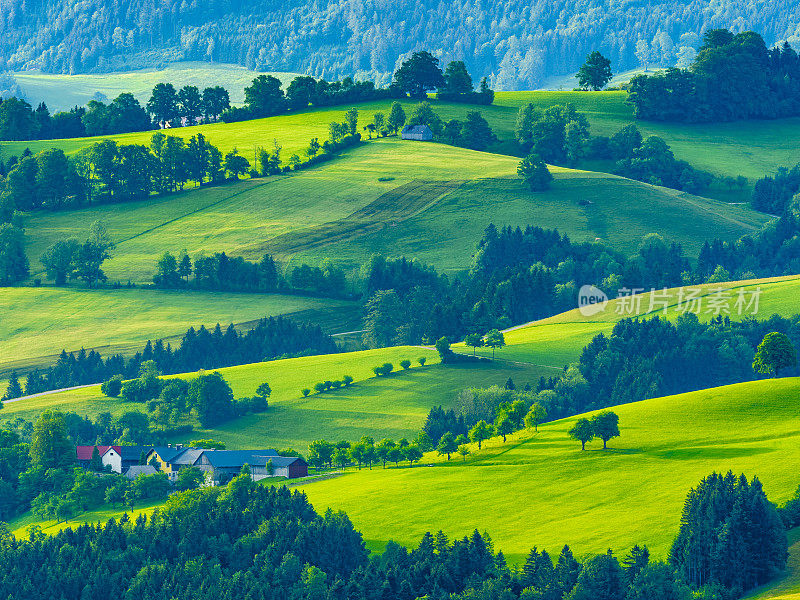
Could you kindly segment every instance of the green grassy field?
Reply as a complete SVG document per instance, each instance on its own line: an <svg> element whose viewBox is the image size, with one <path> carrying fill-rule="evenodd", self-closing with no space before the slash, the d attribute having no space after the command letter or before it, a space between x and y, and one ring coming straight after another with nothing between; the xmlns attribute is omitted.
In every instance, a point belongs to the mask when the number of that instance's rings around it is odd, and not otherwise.
<svg viewBox="0 0 800 600"><path fill-rule="evenodd" d="M703 322L713 318L717 310L712 303L717 298L727 298L723 305L728 307L728 313L719 313L734 320L751 317L763 320L774 314L787 317L800 313L800 276L774 278L684 287L684 304L680 305L680 288L667 289L667 295L646 293L641 295L637 305L620 298L610 301L603 312L586 317L577 309L507 331L504 335L507 346L494 353L501 360L523 362L552 367L558 367L577 360L583 347L597 334L610 332L616 322L624 318L662 316L673 320L686 309L695 313L696 303L690 309L686 300L689 289L700 289L696 297L701 298L698 316ZM754 306L747 307L759 289L757 312L753 315ZM481 356L491 356L491 349L479 348L476 353ZM454 348L461 353L473 353L461 343ZM736 306L741 294L744 299L741 315ZM661 307L664 300L667 305L666 311ZM651 297L654 305L651 310Z"/></svg>
<svg viewBox="0 0 800 600"><path fill-rule="evenodd" d="M510 376L519 383L535 382L544 370L533 366L493 363L461 365L448 369L438 365L438 354L431 349L416 347L396 347L376 350L288 359L220 369L237 397L252 396L260 383L267 381L272 389L267 412L237 419L216 429L198 430L177 442L206 437L222 440L232 448L275 447L292 447L306 453L308 442L318 438L355 440L369 434L377 439L384 437L414 437L421 427L430 408L436 405L451 406L460 390L473 386L502 385ZM0 418L4 420L20 417L33 419L45 408L57 408L91 416L106 411L118 415L128 410L144 410L143 405L123 402L101 395L98 385L6 403ZM304 388L312 389L317 381L341 379L347 373L357 382L351 387L303 398L300 391ZM388 361L399 371L388 377L374 378L372 367ZM399 362L406 358L412 361L412 369L400 371ZM419 367L417 359L424 356L428 361L425 367Z"/></svg>
<svg viewBox="0 0 800 600"><path fill-rule="evenodd" d="M121 93L131 92L144 107L148 100L156 83L169 82L178 89L185 85L196 85L201 91L206 87L220 85L227 89L232 103L239 104L244 102L244 87L248 86L256 76L263 74L238 65L200 62L177 62L160 69L151 68L120 72L67 75L30 71L14 72L13 76L33 107L43 100L52 113L61 110L67 110L77 105L82 107L98 92L112 100ZM267 73L280 79L285 87L296 75L295 73Z"/></svg>
<svg viewBox="0 0 800 600"><path fill-rule="evenodd" d="M430 452L417 467L359 470L350 469L340 477L300 485L317 510L343 509L374 547L392 541L415 546L424 532L442 530L450 536L463 536L476 528L489 533L498 549L511 561L520 562L534 544L556 555L565 542L579 555L606 551L625 552L635 543L647 544L654 556L663 559L677 531L683 502L689 489L714 470L759 476L771 501L782 503L790 497L799 483L796 469L798 425L796 402L800 389L799 379L783 379L742 384L615 407L623 434L604 453L601 442L590 442L585 453L566 435L575 417L540 426L539 435L524 431L510 436L506 443L495 437L463 462L455 456L449 463Z"/></svg>
<svg viewBox="0 0 800 600"><path fill-rule="evenodd" d="M555 182L548 192L531 193L516 175L516 158L441 145L402 141L395 138L370 142L323 166L286 176L252 180L138 202L99 206L74 211L33 214L24 219L33 276L42 276L41 253L54 241L71 236L82 237L92 220L102 219L118 247L103 267L112 281L151 281L157 259L166 249L176 254L186 248L190 253L223 251L257 261L266 251L285 261L319 262L327 256L348 267L357 268L374 253L413 256L447 271L466 268L485 227L492 221L498 226L531 224L558 229L578 241L602 239L618 250L633 252L645 234L655 232L681 243L691 256L711 232L724 239L735 239L762 226L769 218L742 206L734 206L609 175L554 167Z"/></svg>
<svg viewBox="0 0 800 600"><path fill-rule="evenodd" d="M780 166L792 166L798 161L794 141L800 129L800 118L769 121L753 121L713 124L689 124L637 122L644 135L659 135L669 143L677 157L688 161L696 167L721 175L745 175L751 183ZM626 92L572 92L536 91L532 92L497 92L494 106L482 107L434 102L437 112L444 118L463 118L466 112L477 108L487 119L501 140L497 147L500 152L513 152L513 134L518 107L530 102L541 108L571 102L582 112L587 113L594 135L610 135L633 121L632 108L625 103ZM226 151L236 146L247 156L252 156L253 146L268 146L275 138L283 145L285 158L302 150L313 136L325 139L329 122L342 119L346 107L325 108L233 124L214 124L175 130L176 135L188 137L200 130L213 143ZM86 138L71 140L13 142L0 142L0 156L18 155L27 147L35 152L44 148L59 147L70 153L97 139ZM376 111L388 112L389 101L357 103L363 123ZM112 136L120 141L129 143L149 141L152 131ZM717 196L744 201L746 193L732 193L720 189L709 192ZM407 114L413 108L414 102L404 101Z"/></svg>
<svg viewBox="0 0 800 600"><path fill-rule="evenodd" d="M73 528L81 524L105 524L111 519L118 519L126 512L133 522L139 514L151 515L157 507L161 506L162 501L148 501L135 506L133 510L109 507L88 511L67 522L53 520L42 520L28 512L8 523L9 529L17 539L27 539L29 526L38 525L44 534L53 535L67 528Z"/></svg>
<svg viewBox="0 0 800 600"><path fill-rule="evenodd" d="M140 350L147 340L182 335L191 326L243 323L269 316L287 314L298 320L318 323L329 333L347 332L360 329L360 309L354 302L272 294L246 294L211 292L194 292L141 289L96 290L52 288L0 288L0 337L3 341L3 351L0 357L0 375L6 375L12 369L24 370L34 366L50 366L62 349L73 351L82 347L97 349L103 356L119 352L126 354Z"/></svg>

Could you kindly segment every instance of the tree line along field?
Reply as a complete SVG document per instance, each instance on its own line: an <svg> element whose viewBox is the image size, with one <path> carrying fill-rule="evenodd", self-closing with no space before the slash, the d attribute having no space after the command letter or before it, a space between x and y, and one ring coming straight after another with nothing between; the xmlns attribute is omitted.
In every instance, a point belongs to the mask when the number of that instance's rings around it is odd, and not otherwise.
<svg viewBox="0 0 800 600"><path fill-rule="evenodd" d="M232 323L244 323L268 316L287 315L300 320L317 323L330 333L348 332L360 329L360 309L355 302L286 295L180 291L145 289L119 289L15 288L0 288L0 336L3 340L3 353L0 357L0 377L7 376L13 370L24 372L34 367L47 367L54 363L61 350L97 349L103 356L119 353L127 355L141 350L147 340L181 335L190 327L225 325Z"/></svg>
<svg viewBox="0 0 800 600"><path fill-rule="evenodd" d="M798 378L746 383L614 407L620 418L621 437L612 441L605 452L599 442L589 443L585 452L566 434L577 416L540 426L538 435L526 430L510 436L505 444L499 436L485 443L480 452L474 444L465 462L455 455L449 462L433 453L426 454L416 468L351 470L341 476L299 485L317 509L344 509L374 549L391 540L404 545L414 545L425 531L441 529L449 536L463 536L476 528L487 531L510 562L521 563L532 545L556 555L566 542L578 556L605 552L609 547L619 556L636 544L646 544L654 557L665 558L677 530L686 492L713 470L758 476L772 502L786 502L797 487L795 464L798 459L796 401L800 386Z"/></svg>
<svg viewBox="0 0 800 600"><path fill-rule="evenodd" d="M477 242L490 221L498 226L535 224L545 228L557 228L577 241L601 239L620 251L633 252L645 234L655 232L681 243L690 255L695 254L710 231L728 240L758 230L770 218L742 206L734 206L614 176L554 167L555 182L548 192L530 193L516 174L516 158L437 144L420 143L387 138L367 143L322 166L290 174L185 192L144 201L103 205L62 212L38 212L25 217L27 251L31 261L31 278L44 276L39 256L55 241L72 236L83 238L88 222L102 220L117 246L103 268L111 281L151 282L158 257L166 251L173 253L223 252L256 261L267 252L284 262L319 264L326 256L353 270L377 253L414 257L447 271L468 269ZM404 193L404 186L418 186L415 194Z"/></svg>
<svg viewBox="0 0 800 600"><path fill-rule="evenodd" d="M277 77L286 87L297 74L291 73L253 71L242 66L221 63L187 62L172 63L161 69L151 68L109 73L82 73L69 75L49 73L31 70L12 73L14 79L33 106L44 101L52 113L61 110L68 110L74 106L83 106L98 92L110 99L126 92L132 93L143 106L147 102L154 86L161 82L169 82L178 88L188 85L194 85L201 88L220 85L229 91L231 102L238 105L244 102L243 89L258 75L265 74Z"/></svg>
<svg viewBox="0 0 800 600"><path fill-rule="evenodd" d="M619 298L611 300L603 312L585 317L577 308L573 310L522 326L518 326L504 333L506 346L495 353L498 359L555 367L562 367L566 364L577 361L583 348L599 333L609 334L617 321L627 317L637 317L648 318L658 316L673 320L683 313L678 307L679 287L667 290L667 312L658 303L650 310L651 292L641 294L640 304L641 310L630 312L630 303L622 309L619 304L630 301ZM752 316L763 321L774 314L784 317L790 317L800 312L797 299L800 288L800 276L787 276L773 278L721 283L710 283L687 287L700 289L698 296L706 302L720 289L731 294L730 308L732 321ZM757 288L761 290L757 315L751 315L747 310L740 316L735 309L735 302L741 289L749 302ZM457 352L487 357L491 356L492 350L488 348L471 349L462 343L453 347ZM702 308L697 317L702 321L709 321L715 315Z"/></svg>
<svg viewBox="0 0 800 600"><path fill-rule="evenodd" d="M753 183L757 179L775 171L779 166L793 166L797 161L795 146L792 141L800 129L800 118L709 124L687 124L635 121L644 135L659 135L670 145L676 157L687 161L695 167L722 176L746 176ZM478 109L501 140L494 149L503 153L514 153L514 131L518 109L529 102L542 109L559 104L571 103L588 117L594 135L610 135L634 121L632 107L625 103L626 93L621 91L589 92L528 91L524 92L497 92L494 105L477 107L468 105L434 101L434 108L443 119L463 118L466 112ZM327 107L301 112L230 124L218 123L178 129L168 132L187 138L200 131L224 153L236 146L246 156L252 156L254 146L268 147L275 138L283 147L283 154L286 159L293 153L301 153L312 137L326 138L330 121L340 120L347 106ZM19 155L27 147L33 152L52 147L59 147L69 154L101 138L66 139L0 143L0 155L6 161L10 155ZM378 111L388 114L390 101L355 103L364 121ZM122 143L148 143L153 131L108 136ZM401 101L408 115L415 104L414 100Z"/></svg>
<svg viewBox="0 0 800 600"><path fill-rule="evenodd" d="M286 359L218 369L233 390L235 397L252 396L259 385L266 381L272 388L268 411L239 418L212 429L198 429L173 441L184 442L199 438L212 438L223 442L233 449L261 447L292 447L304 453L313 439L357 440L364 435L412 439L420 429L430 408L435 405L451 406L460 389L473 386L503 385L509 377L523 384L527 382L533 384L548 370L531 366L488 362L444 367L438 364L438 354L430 348L401 346L374 350ZM141 404L104 396L98 385L79 389L53 393L6 403L1 416L3 420L21 417L31 420L48 407L93 417L106 410L117 416L129 410L144 410ZM300 391L326 379L340 379L348 374L356 380L351 386L319 394L313 392L305 398ZM387 377L375 377L372 368L385 362L393 362L396 372ZM405 358L413 363L409 370L401 370L399 364ZM426 357L425 367L419 367L419 357Z"/></svg>

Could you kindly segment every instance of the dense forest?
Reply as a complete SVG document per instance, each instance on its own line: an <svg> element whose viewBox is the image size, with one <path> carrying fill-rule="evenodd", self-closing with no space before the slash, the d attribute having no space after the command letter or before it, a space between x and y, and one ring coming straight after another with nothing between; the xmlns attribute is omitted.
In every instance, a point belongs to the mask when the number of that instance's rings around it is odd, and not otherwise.
<svg viewBox="0 0 800 600"><path fill-rule="evenodd" d="M39 68L48 72L71 73L157 66L180 59L234 63L261 70L297 72L333 79L350 75L388 85L393 71L411 51L426 48L446 60L463 60L472 73L488 76L497 89L528 89L540 85L546 77L575 72L587 54L596 49L611 59L616 73L642 65L687 66L695 56L705 29L732 25L735 32L751 29L761 33L769 46L796 36L800 7L789 0L758 2L693 0L689 2L666 1L605 4L595 0L585 3L508 0L406 1L390 3L370 3L333 0L311 3L297 1L258 3L239 0L185 2L142 0L125 0L116 3L25 0L0 0L0 71Z"/></svg>
<svg viewBox="0 0 800 600"><path fill-rule="evenodd" d="M800 108L798 100L800 67L800 57L787 41L780 47L769 49L761 36L751 31L734 34L726 29L711 29L704 34L703 43L695 59L688 69L670 68L653 75L640 75L633 78L628 86L629 94L628 100L634 107L634 115L639 119L693 122L713 122L757 118L777 118L797 115ZM747 86L748 94L741 94L743 86Z"/></svg>

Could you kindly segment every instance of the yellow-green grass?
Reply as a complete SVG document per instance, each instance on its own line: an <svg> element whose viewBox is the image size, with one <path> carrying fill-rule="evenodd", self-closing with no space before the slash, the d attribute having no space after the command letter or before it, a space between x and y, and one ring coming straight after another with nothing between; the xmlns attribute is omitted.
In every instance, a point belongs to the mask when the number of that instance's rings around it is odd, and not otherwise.
<svg viewBox="0 0 800 600"><path fill-rule="evenodd" d="M789 549L789 558L786 572L778 578L756 590L747 596L744 600L800 600L800 528L795 528L788 533Z"/></svg>
<svg viewBox="0 0 800 600"><path fill-rule="evenodd" d="M493 362L447 366L438 365L438 354L431 349L416 347L395 347L382 349L280 360L219 369L232 388L236 397L252 396L259 385L266 381L273 388L266 413L246 416L212 429L199 429L177 442L210 437L224 442L232 449L262 447L292 447L304 453L310 441L322 438L333 440L356 440L366 434L374 437L413 438L421 427L430 408L437 405L451 406L460 390L473 386L503 385L510 376L520 385L535 382L545 370L529 365L518 365ZM98 385L85 388L54 393L12 402L6 402L0 418L7 419L21 417L31 420L48 407L90 416L107 411L118 416L127 410L144 410L143 405L102 396ZM349 387L321 394L313 393L304 399L301 393L302 388L311 389L319 381L340 379L349 374L356 382ZM374 377L372 367L391 361L397 371L388 377ZM398 363L404 359L410 360L413 366L405 372ZM428 360L423 368L417 363L420 356ZM194 374L181 375L191 378Z"/></svg>
<svg viewBox="0 0 800 600"><path fill-rule="evenodd" d="M201 91L206 87L220 85L227 89L232 103L241 104L244 100L244 90L257 75L268 74L277 77L286 86L297 74L275 72L265 73L257 72L238 65L189 61L173 63L161 69L151 68L117 72L68 75L45 73L33 70L13 73L14 78L32 105L44 101L52 112L86 104L98 91L110 100L122 93L131 92L144 106L149 99L156 83L169 82L178 89L185 85L196 85Z"/></svg>
<svg viewBox="0 0 800 600"><path fill-rule="evenodd" d="M269 316L287 314L299 320L319 323L330 333L345 332L360 329L360 310L355 302L272 294L244 294L216 292L194 292L147 289L71 289L42 287L38 288L0 288L0 335L3 350L0 356L0 373L6 374L13 369L24 370L33 366L50 366L63 348L70 351L93 348L105 355L121 352L127 354L141 349L147 340L181 335L191 326L243 323Z"/></svg>
<svg viewBox="0 0 800 600"><path fill-rule="evenodd" d="M218 369L232 387L235 397L253 396L258 385L267 381L273 390L269 400L272 405L300 399L302 388L313 389L313 385L319 381L340 379L349 374L357 383L374 376L372 367L391 361L398 369L400 360L407 358L417 365L417 359L424 356L427 360L426 370L438 361L438 354L431 349L405 346L277 360ZM89 415L105 411L119 414L132 408L144 410L141 404L123 402L119 399L104 397L97 385L76 390L57 392L5 404L1 418L21 416L29 418L48 408L56 407ZM333 397L332 392L324 395L313 395L317 399ZM196 374L190 373L175 376L190 378Z"/></svg>
<svg viewBox="0 0 800 600"><path fill-rule="evenodd" d="M673 320L684 312L694 312L702 322L709 320L718 314L713 302L723 299L728 311L718 313L736 320L751 317L764 320L775 313L786 318L800 313L800 276L780 277L689 286L652 293L644 293L632 304L632 300L619 298L610 301L603 311L594 315L584 316L577 308L558 315L506 331L504 336L507 346L494 353L499 359L531 363L555 367L576 361L582 348L597 334L610 332L616 322L624 318L661 316ZM700 299L699 312L695 310L698 304L688 305L689 290L699 290L696 295ZM460 344L454 347L461 353L473 353L472 349ZM491 357L491 349L479 348L476 354ZM743 298L740 313L737 302ZM758 305L750 304L758 296ZM666 311L662 307L662 302L666 302Z"/></svg>
<svg viewBox="0 0 800 600"><path fill-rule="evenodd" d="M140 515L150 516L163 502L159 501L149 501L136 505L133 509L127 508L119 508L110 506L85 512L67 521L57 521L53 519L40 519L30 512L14 519L8 523L9 529L13 535L19 539L26 539L29 534L29 528L35 525L39 526L45 535L53 535L67 528L73 528L82 524L105 524L111 519L119 519L123 514L127 514L133 521Z"/></svg>
<svg viewBox="0 0 800 600"><path fill-rule="evenodd" d="M34 276L43 276L39 257L52 242L71 236L83 237L92 220L102 219L118 246L103 267L111 281L151 281L157 258L166 250L176 254L185 248L191 254L223 251L257 261L267 251L281 259L317 263L327 256L348 267L359 267L374 253L413 256L447 271L469 267L472 253L486 226L492 221L498 226L532 224L560 230L578 241L602 239L621 251L632 252L646 233L657 232L682 244L693 255L712 230L717 237L733 239L760 228L769 218L742 206L730 205L610 175L552 167L556 179L548 192L531 193L516 174L517 160L507 156L393 138L370 142L323 166L289 175L248 181L132 203L96 206L68 212L33 214L25 218L28 251ZM426 188L411 197L402 193L414 184Z"/></svg>
<svg viewBox="0 0 800 600"><path fill-rule="evenodd" d="M712 173L731 176L744 175L750 179L750 183L780 166L793 165L797 162L794 140L800 130L800 118L709 124L660 123L639 121L637 125L645 135L659 135L669 143L676 156ZM530 102L541 108L558 104L573 103L578 110L587 114L594 134L610 135L634 121L632 107L626 103L626 92L525 91L521 92L498 92L493 106L479 106L434 102L437 111L444 119L463 118L467 111L478 110L485 116L502 141L497 146L500 151L514 152L513 136L518 107ZM214 124L176 130L176 134L188 137L199 131L224 151L237 147L250 157L254 146L268 146L275 138L283 145L285 158L303 149L311 137L326 138L329 121L341 119L348 106L319 109L232 124ZM28 146L33 152L50 147L60 147L71 153L99 138L84 138L71 140L8 142L0 144L1 156L18 155ZM365 124L377 110L388 113L389 100L356 104ZM148 142L152 132L114 135L121 143ZM414 101L402 101L407 114L413 107ZM724 190L714 190L721 196L730 197L731 193ZM734 197L742 201L747 194L735 193Z"/></svg>
<svg viewBox="0 0 800 600"><path fill-rule="evenodd" d="M620 554L636 543L648 545L655 557L664 558L678 529L682 505L688 490L713 471L744 473L749 477L758 476L772 502L786 502L797 487L798 434L797 400L800 389L798 378L746 383L614 407L620 418L621 437L612 441L607 452L598 441L588 444L585 452L566 435L576 417L542 425L538 434L526 431L511 435L506 443L495 437L464 461L455 456L450 462L429 452L416 467L348 471L340 477L300 485L317 510L343 509L374 546L392 540L409 546L417 543L424 532L442 530L450 536L462 536L475 529L489 532L497 549L518 563L534 545L556 555L567 542L579 556L611 549Z"/></svg>

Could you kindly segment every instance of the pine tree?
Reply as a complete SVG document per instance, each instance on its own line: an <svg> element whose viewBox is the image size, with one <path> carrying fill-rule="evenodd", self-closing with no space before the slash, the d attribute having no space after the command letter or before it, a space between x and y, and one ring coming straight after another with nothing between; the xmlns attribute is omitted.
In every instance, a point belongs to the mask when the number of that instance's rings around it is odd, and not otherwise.
<svg viewBox="0 0 800 600"><path fill-rule="evenodd" d="M23 396L23 391L18 379L16 371L13 371L10 377L5 396L4 395L3 399L14 399Z"/></svg>

